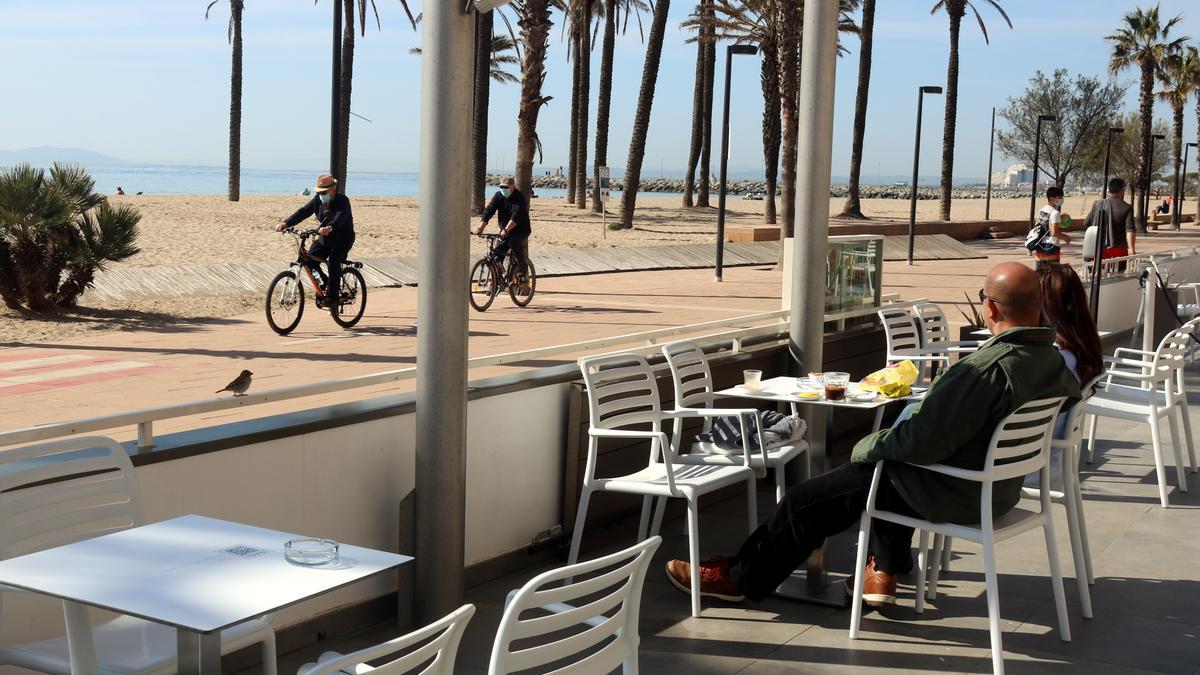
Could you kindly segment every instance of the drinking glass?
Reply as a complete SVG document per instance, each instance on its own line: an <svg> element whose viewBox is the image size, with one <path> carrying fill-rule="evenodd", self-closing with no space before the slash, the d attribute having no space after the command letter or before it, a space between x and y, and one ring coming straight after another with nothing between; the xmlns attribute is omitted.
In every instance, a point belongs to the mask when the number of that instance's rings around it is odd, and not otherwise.
<svg viewBox="0 0 1200 675"><path fill-rule="evenodd" d="M761 378L762 372L759 370L744 370L743 372L745 388L752 391L757 391L761 385Z"/></svg>
<svg viewBox="0 0 1200 675"><path fill-rule="evenodd" d="M824 387L826 400L833 401L841 401L845 399L847 390L849 383L849 374L844 372L826 372L824 375Z"/></svg>

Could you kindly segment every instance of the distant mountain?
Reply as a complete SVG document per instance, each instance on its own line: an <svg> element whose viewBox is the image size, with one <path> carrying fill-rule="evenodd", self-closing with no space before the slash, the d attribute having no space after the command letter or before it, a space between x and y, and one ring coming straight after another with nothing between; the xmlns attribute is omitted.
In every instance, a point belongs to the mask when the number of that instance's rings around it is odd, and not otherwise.
<svg viewBox="0 0 1200 675"><path fill-rule="evenodd" d="M0 166L10 166L22 163L27 163L41 167L48 167L56 162L81 164L85 166L122 166L130 164L130 162L89 150L72 148L61 148L46 146L42 146L20 150L0 150Z"/></svg>

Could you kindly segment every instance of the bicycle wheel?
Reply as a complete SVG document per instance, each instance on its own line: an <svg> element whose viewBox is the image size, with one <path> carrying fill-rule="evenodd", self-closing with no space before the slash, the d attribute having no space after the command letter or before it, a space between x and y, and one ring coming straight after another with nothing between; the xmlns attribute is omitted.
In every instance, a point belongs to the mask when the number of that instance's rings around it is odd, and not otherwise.
<svg viewBox="0 0 1200 675"><path fill-rule="evenodd" d="M266 297L266 315L268 323L272 330L280 335L287 335L298 325L303 314L304 306L304 289L294 270L287 270L276 275L269 285Z"/></svg>
<svg viewBox="0 0 1200 675"><path fill-rule="evenodd" d="M476 262L472 268L469 283L469 301L474 309L481 312L486 311L492 303L497 293L498 275L496 267L489 258L483 258Z"/></svg>
<svg viewBox="0 0 1200 675"><path fill-rule="evenodd" d="M341 275L339 292L341 296L340 302L331 305L331 315L335 322L344 328L350 328L358 322L364 314L367 297L367 290L365 281L358 269L350 268L344 268Z"/></svg>
<svg viewBox="0 0 1200 675"><path fill-rule="evenodd" d="M525 307L530 303L535 293L536 287L536 271L534 265L531 261L526 261L527 270L525 282L520 284L513 282L509 284L508 290L513 303L519 307Z"/></svg>

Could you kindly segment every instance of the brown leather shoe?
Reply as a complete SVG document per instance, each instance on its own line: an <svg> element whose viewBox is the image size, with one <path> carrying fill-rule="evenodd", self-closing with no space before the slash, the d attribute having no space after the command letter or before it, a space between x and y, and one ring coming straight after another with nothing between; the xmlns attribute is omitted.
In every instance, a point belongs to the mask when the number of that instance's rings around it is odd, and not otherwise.
<svg viewBox="0 0 1200 675"><path fill-rule="evenodd" d="M880 608L896 604L896 592L897 584L895 575L875 569L875 556L868 556L867 564L864 571L863 604L871 607ZM854 577L850 577L846 581L845 589L848 596L852 598L853 594Z"/></svg>
<svg viewBox="0 0 1200 675"><path fill-rule="evenodd" d="M744 600L744 596L728 576L728 560L726 556L714 555L699 565L701 576L699 586L701 596L713 597L730 602L740 602ZM676 588L687 594L691 594L691 567L688 562L680 560L670 560L666 565L665 570L668 578Z"/></svg>

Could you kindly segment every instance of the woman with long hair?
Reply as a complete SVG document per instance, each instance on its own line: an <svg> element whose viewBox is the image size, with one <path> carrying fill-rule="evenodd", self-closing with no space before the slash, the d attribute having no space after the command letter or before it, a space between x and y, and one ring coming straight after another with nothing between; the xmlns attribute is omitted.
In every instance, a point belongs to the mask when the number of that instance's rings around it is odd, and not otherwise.
<svg viewBox="0 0 1200 675"><path fill-rule="evenodd" d="M1087 296L1082 283L1075 271L1068 265L1052 265L1038 270L1043 302L1043 313L1048 324L1056 329L1057 334L1056 343L1069 369L1075 374L1081 386L1099 375L1103 369L1102 349L1097 328L1088 306ZM1085 396L1091 392L1083 392Z"/></svg>

